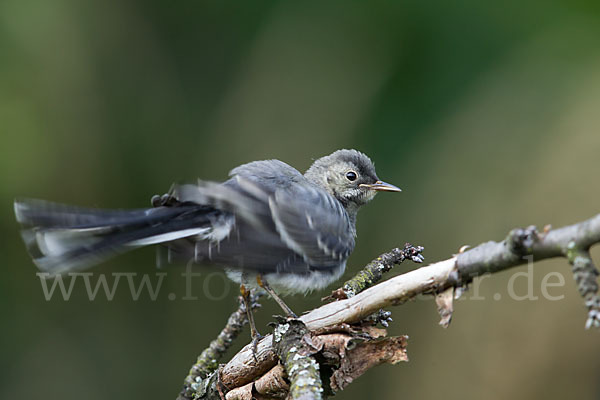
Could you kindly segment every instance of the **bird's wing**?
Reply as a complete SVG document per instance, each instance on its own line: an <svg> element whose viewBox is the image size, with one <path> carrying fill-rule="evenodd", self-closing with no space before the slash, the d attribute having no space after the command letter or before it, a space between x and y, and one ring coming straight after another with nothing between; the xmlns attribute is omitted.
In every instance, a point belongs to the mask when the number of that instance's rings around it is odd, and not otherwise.
<svg viewBox="0 0 600 400"><path fill-rule="evenodd" d="M306 262L314 268L326 268L337 265L346 259L352 251L355 244L353 227L347 214L341 203L322 189L312 185L299 183L277 190L269 199L269 205L276 228L284 242L292 249L303 257Z"/></svg>
<svg viewBox="0 0 600 400"><path fill-rule="evenodd" d="M305 182L304 176L294 168L279 160L264 160L251 162L234 168L230 173L231 179L223 183L200 181L195 185L188 184L175 186L174 193L179 200L212 206L220 210L231 212L238 220L243 219L260 231L274 230L269 203L269 199L277 190L284 189L299 182Z"/></svg>
<svg viewBox="0 0 600 400"><path fill-rule="evenodd" d="M259 193L268 194L268 203L275 226L284 243L302 257L312 268L336 266L347 258L354 248L354 229L345 210L339 201L322 189L309 183L303 175L291 166L278 160L268 160L248 163L234 169L230 173L238 179L238 183L250 193L254 185Z"/></svg>
<svg viewBox="0 0 600 400"><path fill-rule="evenodd" d="M193 244L194 254L205 261L245 269L252 269L265 272L282 270L307 273L311 268L330 268L338 265L347 258L354 246L353 230L345 210L338 201L323 190L307 182L303 175L285 163L275 160L251 162L231 171L232 178L224 183L200 182L196 185L183 185L175 188L175 194L180 200L213 206L219 210L229 212L236 218L231 233L224 236L217 245L203 242Z"/></svg>
<svg viewBox="0 0 600 400"><path fill-rule="evenodd" d="M241 165L230 171L229 175L251 181L257 184L267 191L273 192L279 188L284 188L294 183L305 180L303 175L293 167L279 160L264 160L262 161L256 161Z"/></svg>

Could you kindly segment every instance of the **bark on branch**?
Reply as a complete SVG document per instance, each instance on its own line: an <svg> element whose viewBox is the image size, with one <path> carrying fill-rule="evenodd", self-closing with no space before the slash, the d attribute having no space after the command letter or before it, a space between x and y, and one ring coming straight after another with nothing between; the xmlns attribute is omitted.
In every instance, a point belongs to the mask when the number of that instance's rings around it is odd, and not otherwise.
<svg viewBox="0 0 600 400"><path fill-rule="evenodd" d="M588 310L586 327L600 326L600 300L597 281L598 273L590 256L589 249L594 244L600 242L600 214L583 222L553 230L548 225L540 232L533 226L523 229L513 229L502 242L487 242L445 260L402 274L355 294L361 288L345 291L346 285L331 294L333 298L347 298L324 305L307 313L299 318L311 333L324 332L359 323L370 315L388 306L401 304L420 294L434 294L445 325L449 322L452 311L452 299L455 289L462 289L475 277L488 273L493 273L524 264L532 257L534 261L556 257L565 257L571 265L577 286ZM272 335L268 335L258 343L258 356L254 359L249 344L209 378L218 381L224 391L247 386L252 390L252 383L276 367L278 359L274 351ZM378 258L368 265L375 269L385 266L386 260L398 260L398 248ZM404 349L403 343L392 352L396 358ZM279 367L278 379L286 380L285 371ZM198 398L219 398L202 395ZM343 346L337 350L343 352L347 349ZM370 280L366 286L372 285L374 281Z"/></svg>

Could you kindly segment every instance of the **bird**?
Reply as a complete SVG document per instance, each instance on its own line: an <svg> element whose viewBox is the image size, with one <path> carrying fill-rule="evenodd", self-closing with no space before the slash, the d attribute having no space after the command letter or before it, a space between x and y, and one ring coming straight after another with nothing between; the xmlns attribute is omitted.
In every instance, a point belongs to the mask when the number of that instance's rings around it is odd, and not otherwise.
<svg viewBox="0 0 600 400"><path fill-rule="evenodd" d="M262 288L277 302L288 316L296 316L278 294L304 293L322 289L339 279L345 271L347 260L355 247L357 212L381 191L402 192L397 186L379 180L372 160L364 153L351 149L341 149L315 160L304 174L284 162L275 159L249 162L232 169L224 182L203 181L174 185L168 193L151 197L152 208L111 210L73 206L35 199L16 199L14 205L16 219L22 226L21 234L28 250L38 268L52 276L88 268L120 253L140 247L157 244L167 251L167 262L191 262L203 265L215 265L224 268L228 277L238 283L247 308L253 338L259 338L248 302L250 291Z"/></svg>

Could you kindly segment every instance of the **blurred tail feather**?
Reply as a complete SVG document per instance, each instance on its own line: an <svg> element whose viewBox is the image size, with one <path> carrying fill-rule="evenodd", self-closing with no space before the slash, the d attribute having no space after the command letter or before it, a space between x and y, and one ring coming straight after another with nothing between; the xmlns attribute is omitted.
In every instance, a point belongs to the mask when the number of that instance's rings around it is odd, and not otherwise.
<svg viewBox="0 0 600 400"><path fill-rule="evenodd" d="M212 221L220 214L214 208L191 203L183 203L175 207L162 207L128 210L108 210L78 207L37 200L16 200L14 206L17 221L24 226L22 236L29 252L40 269L54 275L85 268L98 263L112 256L136 247L165 242L195 235L207 235L212 229Z"/></svg>

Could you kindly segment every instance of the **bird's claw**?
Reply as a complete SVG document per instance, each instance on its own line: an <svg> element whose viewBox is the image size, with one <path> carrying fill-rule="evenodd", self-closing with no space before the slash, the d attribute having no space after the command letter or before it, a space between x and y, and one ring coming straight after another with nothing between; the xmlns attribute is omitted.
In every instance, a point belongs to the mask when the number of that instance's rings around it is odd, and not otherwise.
<svg viewBox="0 0 600 400"><path fill-rule="evenodd" d="M259 341L265 337L257 332L252 336L251 348L252 354L255 362L258 362L258 356L257 358L258 352L258 345Z"/></svg>

